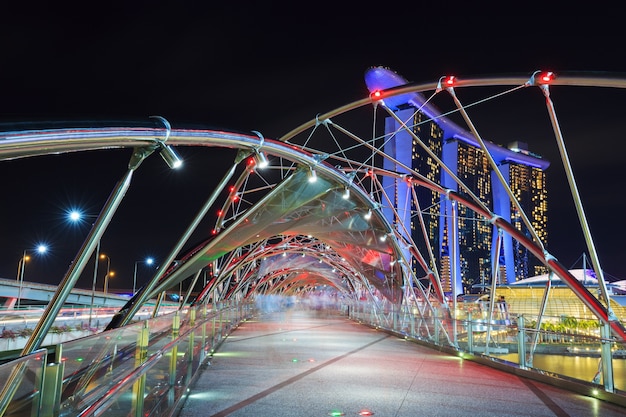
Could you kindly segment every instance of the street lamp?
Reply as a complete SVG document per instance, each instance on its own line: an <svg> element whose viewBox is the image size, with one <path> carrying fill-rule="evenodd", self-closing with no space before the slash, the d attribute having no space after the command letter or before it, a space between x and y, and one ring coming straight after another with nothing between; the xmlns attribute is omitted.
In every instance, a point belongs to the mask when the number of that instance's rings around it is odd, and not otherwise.
<svg viewBox="0 0 626 417"><path fill-rule="evenodd" d="M30 261L30 257L25 249L22 256L18 262L17 277L17 281L19 282L17 302L17 308L20 309L21 300L21 296L23 285L25 266L26 262ZM45 253L47 250L47 246L43 244L37 245L36 251L41 254Z"/></svg>
<svg viewBox="0 0 626 417"><path fill-rule="evenodd" d="M103 290L104 294L106 295L108 283L108 278L111 272L110 270L110 266L111 260L109 256L105 254L100 254L98 259L102 260L106 259L107 261L107 266Z"/></svg>
<svg viewBox="0 0 626 417"><path fill-rule="evenodd" d="M82 217L82 213L79 211L75 209L73 209L67 213L68 218L72 223L76 223L80 221Z"/></svg>
<svg viewBox="0 0 626 417"><path fill-rule="evenodd" d="M103 291L105 296L106 296L108 289L108 282L109 278L115 275L115 272L113 271L109 271L105 277Z"/></svg>
<svg viewBox="0 0 626 417"><path fill-rule="evenodd" d="M153 258L147 258L144 260L136 261L134 264L133 284L133 289L132 294L134 295L136 291L137 270L137 267L139 263L144 263L148 265L152 265L154 262Z"/></svg>

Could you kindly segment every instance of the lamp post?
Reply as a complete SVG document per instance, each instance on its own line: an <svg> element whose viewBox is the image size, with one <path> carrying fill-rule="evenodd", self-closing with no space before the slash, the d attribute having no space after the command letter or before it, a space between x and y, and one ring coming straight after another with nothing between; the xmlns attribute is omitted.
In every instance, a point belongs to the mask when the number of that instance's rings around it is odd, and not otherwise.
<svg viewBox="0 0 626 417"><path fill-rule="evenodd" d="M134 264L133 285L133 289L132 294L134 295L136 291L137 272L137 268L139 263L144 263L148 265L152 265L154 261L153 258L147 258L144 260L136 261Z"/></svg>
<svg viewBox="0 0 626 417"><path fill-rule="evenodd" d="M95 295L95 291L98 271L98 265L100 257L100 241L97 242L96 252L94 264L94 269L92 285L91 298L90 308L89 315L88 328L91 329L92 320L93 312L93 308Z"/></svg>
<svg viewBox="0 0 626 417"><path fill-rule="evenodd" d="M25 263L30 260L30 256L26 254L26 250L24 250L23 254L18 263L17 277L18 285L17 308L18 309L20 308L21 296L23 281L24 271L25 267Z"/></svg>
<svg viewBox="0 0 626 417"><path fill-rule="evenodd" d="M18 289L17 304L17 308L20 309L21 299L21 295L23 286L25 266L26 262L30 261L30 257L25 249L22 256L18 262L17 279L19 283ZM42 254L47 251L47 245L40 244L36 249L38 253Z"/></svg>
<svg viewBox="0 0 626 417"><path fill-rule="evenodd" d="M110 265L111 261L109 256L105 254L100 254L98 259L102 260L106 259L107 261L106 276L105 274L103 289L104 295L106 295L108 287L108 279L111 273L110 269Z"/></svg>
<svg viewBox="0 0 626 417"><path fill-rule="evenodd" d="M109 271L105 277L104 286L104 293L105 297L108 291L108 284L109 278L114 276L115 274L115 272L113 271Z"/></svg>

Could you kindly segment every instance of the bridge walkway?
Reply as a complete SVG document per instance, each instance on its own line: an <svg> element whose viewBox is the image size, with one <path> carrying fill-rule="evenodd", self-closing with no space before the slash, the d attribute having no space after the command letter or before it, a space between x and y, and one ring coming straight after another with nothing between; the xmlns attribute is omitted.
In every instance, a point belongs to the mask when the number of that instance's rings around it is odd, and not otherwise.
<svg viewBox="0 0 626 417"><path fill-rule="evenodd" d="M324 316L318 312L297 310L266 315L261 321L246 321L228 337L192 384L190 394L181 406L179 417L210 417L352 416L367 415L404 417L427 416L559 416L596 416L609 417L626 415L626 409L617 405L562 389L437 351L337 316Z"/></svg>

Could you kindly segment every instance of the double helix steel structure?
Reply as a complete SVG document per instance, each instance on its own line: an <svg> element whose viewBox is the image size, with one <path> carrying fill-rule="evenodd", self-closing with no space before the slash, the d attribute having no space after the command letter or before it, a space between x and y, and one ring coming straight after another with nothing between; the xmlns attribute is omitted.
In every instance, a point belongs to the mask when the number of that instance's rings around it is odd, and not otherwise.
<svg viewBox="0 0 626 417"><path fill-rule="evenodd" d="M617 90L626 88L626 79L592 74L568 76L537 71L531 75L466 79L442 77L434 82L410 83L389 69L376 67L365 73L369 96L315 117L277 139L265 138L262 133L174 127L164 116L153 116L134 126L77 124L43 129L24 128L0 132L0 160L28 159L36 170L38 158L63 155L79 168L84 155L126 156L128 162L75 257L22 349L7 356L1 367L0 415L58 416L172 415L204 361L234 327L256 313L259 299L271 296L300 299L323 293L333 296L339 310L350 317L474 359L487 358L494 363L506 344L518 359L508 366L544 375L547 371L533 367L533 355L546 334L545 325L554 318L548 314L556 280L568 291L568 305L577 305L586 316L572 318L597 324L568 334L566 345L598 347L598 373L585 385L597 395L622 401L625 386L614 386L613 366L626 341L624 307L617 303L605 279L551 95L550 88ZM66 301L95 254L104 235L118 219L116 215L132 193L133 179L156 154L183 175L189 164L212 166L212 175L188 179L194 185L183 190L164 188L157 198L187 206L201 198L192 216L172 216L151 205L143 208L141 222L180 224L181 233L168 245L168 257L100 332L51 346L44 343ZM498 145L484 140L470 113L485 103L513 100L531 88L539 91L533 105L545 107L561 158L578 219L596 278L593 289L550 254L531 217L497 167L512 154L521 160L534 160L526 154L506 152ZM517 223L475 193L473 185L422 137L414 121L419 112L420 124L435 121L452 139L470 141L483 157L495 187L506 197ZM526 254L550 276L532 312L502 311L496 296L504 293L502 256L506 241ZM468 290L464 286L458 228L461 212L487 228L495 255L485 261L490 275L482 279L491 295L478 304L459 298ZM398 157L394 138L402 136L409 139L411 152L424 155L441 176L430 176ZM439 226L440 239L432 238L433 212L422 208L418 196L425 189L449 209ZM181 294L178 310L160 316L160 305L169 291ZM440 110L432 104L444 96L453 104L449 111ZM471 91L472 102L462 104L460 91ZM136 319L149 305L152 318ZM400 111L409 111L412 117L402 119ZM506 292L510 305L515 294ZM132 242L132 227L125 237Z"/></svg>

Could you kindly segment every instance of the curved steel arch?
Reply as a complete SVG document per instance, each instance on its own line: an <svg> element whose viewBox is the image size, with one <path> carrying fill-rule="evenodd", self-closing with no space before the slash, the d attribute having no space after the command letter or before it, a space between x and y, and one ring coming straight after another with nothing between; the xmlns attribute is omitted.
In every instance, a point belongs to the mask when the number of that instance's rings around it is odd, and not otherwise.
<svg viewBox="0 0 626 417"><path fill-rule="evenodd" d="M320 157L277 141L266 140L258 136L207 130L171 130L168 125L165 129L155 128L110 128L66 129L20 132L7 132L0 134L0 160L4 160L53 154L88 151L132 148L133 152L127 173L112 194L112 198L103 211L104 219L96 223L88 239L77 256L79 260L64 278L45 314L50 319L41 323L35 331L23 353L28 353L39 347L48 330L95 248L95 244L103 234L130 185L133 173L147 156L159 151L165 137L169 146L215 146L240 150L239 154L225 178L229 180L237 167L246 172L245 159L257 152L265 152L292 165L287 176L279 181L281 185L290 183L303 184L303 171L314 169L323 183L317 194L310 197L317 199L326 198L331 205L339 190L351 189L351 207L361 207L361 211L373 210L375 218L362 232L373 234L382 233L389 234L393 230L384 217L376 211L376 205L362 189L356 186L344 172L325 163ZM206 246L198 248L181 262L166 270L166 274L157 274L122 310L109 326L115 327L125 324L146 301L198 272L208 264L206 257L215 257L210 252L228 237L229 231L225 230L206 242ZM206 214L206 209L216 201L218 193L214 192L171 254L166 264L170 265L197 224ZM275 187L264 197L236 219L230 229L236 231L267 203L267 198L279 188ZM391 240L380 247L391 256L400 251L394 241ZM357 265L347 263L345 268L352 269ZM393 266L386 265L382 270L392 270ZM232 249L238 247L230 242ZM265 217L272 218L271 212Z"/></svg>
<svg viewBox="0 0 626 417"><path fill-rule="evenodd" d="M425 109L428 116L435 117L425 98L417 97L416 94L431 91L437 93L446 89L469 87L492 87L497 86L540 87L543 91L557 138L561 140L557 121L549 99L549 86L593 87L626 89L626 78L618 74L565 75L542 80L540 71L536 71L529 77L493 77L466 79L455 79L452 86L442 85L443 77L434 83L406 83L402 77L392 74L388 88L383 87L370 97L353 102L318 116L283 135L279 140L291 143L309 129L315 130L320 124L334 126L331 119L362 107L371 105L375 107L379 102L384 108L385 100L401 97L421 110ZM626 328L613 314L610 307L607 307L586 288L538 242L527 238L512 225L496 215L478 200L466 199L454 191L428 181L409 167L403 166L404 169L410 171L415 183L452 198L491 222L495 226L509 234L566 283L585 305L603 322L610 326L614 334L622 340L626 340ZM377 174L391 175L401 179L407 174L396 174L388 172L377 171ZM350 136L355 137L343 128L336 129ZM377 151L384 158L389 158L381 151ZM458 131L463 135L472 133ZM596 270L600 266L595 263ZM459 129L455 124L455 130Z"/></svg>
<svg viewBox="0 0 626 417"><path fill-rule="evenodd" d="M591 87L617 88L626 89L626 79L619 74L589 75L560 75L546 83L536 80L539 71L535 71L531 76L480 77L464 79L456 77L454 86L459 88L472 87L517 86L553 85L558 86ZM385 89L381 89L378 95L358 100L319 115L295 128L283 135L278 140L286 142L314 127L322 121L329 120L335 117L362 107L370 105L388 98L414 93L422 93L428 91L435 91L441 87L440 82L446 76L442 76L437 82L417 83L408 83Z"/></svg>

